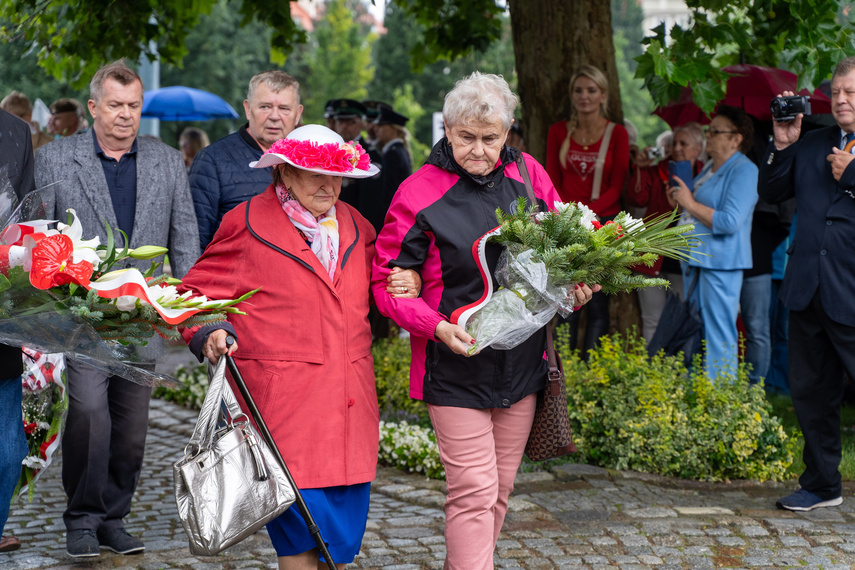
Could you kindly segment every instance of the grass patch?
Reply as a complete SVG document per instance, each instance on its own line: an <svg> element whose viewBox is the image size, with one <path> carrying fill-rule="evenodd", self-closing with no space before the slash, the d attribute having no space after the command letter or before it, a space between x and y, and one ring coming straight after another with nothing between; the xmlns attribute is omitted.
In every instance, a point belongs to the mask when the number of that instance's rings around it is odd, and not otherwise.
<svg viewBox="0 0 855 570"><path fill-rule="evenodd" d="M798 449L793 463L789 468L796 477L801 474L805 467L802 457L802 453L804 442L800 432L797 418L790 395L771 394L766 397L772 406L774 415L781 419L782 424L787 434L795 437L798 442ZM841 476L844 481L855 481L855 404L851 400L844 403L841 409L842 458L840 468Z"/></svg>

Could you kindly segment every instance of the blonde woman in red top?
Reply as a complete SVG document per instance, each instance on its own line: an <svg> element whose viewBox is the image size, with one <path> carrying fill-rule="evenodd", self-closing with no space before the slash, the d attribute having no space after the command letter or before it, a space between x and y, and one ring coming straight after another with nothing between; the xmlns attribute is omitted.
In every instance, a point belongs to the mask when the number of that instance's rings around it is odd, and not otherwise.
<svg viewBox="0 0 855 570"><path fill-rule="evenodd" d="M593 210L603 222L610 220L620 211L620 199L630 164L628 133L624 127L609 120L606 116L606 105L608 98L608 82L604 73L593 65L581 65L570 81L572 109L570 119L552 125L548 131L546 169L563 202L581 202ZM588 323L585 338L584 353L597 346L599 338L609 330L608 298L602 293L596 293L587 306ZM578 324L578 312L567 319L571 326L571 345L575 348Z"/></svg>

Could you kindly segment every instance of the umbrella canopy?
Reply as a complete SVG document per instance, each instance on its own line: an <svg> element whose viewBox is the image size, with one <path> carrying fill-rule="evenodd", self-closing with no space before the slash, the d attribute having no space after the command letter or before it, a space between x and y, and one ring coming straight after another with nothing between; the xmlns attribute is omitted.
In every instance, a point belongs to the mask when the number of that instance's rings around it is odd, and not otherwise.
<svg viewBox="0 0 855 570"><path fill-rule="evenodd" d="M145 91L142 112L142 116L148 118L156 118L166 121L203 121L222 118L239 118L238 113L225 100L214 94L202 90L181 86L173 86Z"/></svg>
<svg viewBox="0 0 855 570"><path fill-rule="evenodd" d="M661 118L673 129L681 125L691 122L696 122L707 125L710 121L709 117L694 103L692 96L692 90L688 87L684 87L679 98L676 101L664 106L660 106L655 109L653 113Z"/></svg>
<svg viewBox="0 0 855 570"><path fill-rule="evenodd" d="M746 64L739 64L723 68L723 70L733 75L727 81L726 95L723 104L742 108L749 114L760 120L773 120L769 105L772 99L785 91L797 92L798 78L794 73L779 69Z"/></svg>
<svg viewBox="0 0 855 570"><path fill-rule="evenodd" d="M819 89L815 89L811 94L805 87L798 92L799 95L810 96L811 114L831 114L832 111L831 106L831 99Z"/></svg>
<svg viewBox="0 0 855 570"><path fill-rule="evenodd" d="M772 120L769 104L774 97L786 90L797 92L797 76L789 71L747 64L739 64L722 68L731 75L727 81L725 99L719 103L744 109L749 114L760 120ZM653 113L662 118L673 128L691 121L696 121L704 124L710 121L692 99L692 91L686 86L677 101L657 108ZM821 103L819 108L812 109L814 113L823 112Z"/></svg>

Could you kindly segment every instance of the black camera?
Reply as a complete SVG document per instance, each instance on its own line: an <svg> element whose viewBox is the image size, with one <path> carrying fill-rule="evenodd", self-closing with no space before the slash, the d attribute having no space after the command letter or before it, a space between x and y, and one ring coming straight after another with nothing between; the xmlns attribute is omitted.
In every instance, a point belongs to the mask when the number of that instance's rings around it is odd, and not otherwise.
<svg viewBox="0 0 855 570"><path fill-rule="evenodd" d="M810 96L798 96L781 97L777 97L772 100L770 104L771 113L775 121L793 121L798 114L811 115Z"/></svg>

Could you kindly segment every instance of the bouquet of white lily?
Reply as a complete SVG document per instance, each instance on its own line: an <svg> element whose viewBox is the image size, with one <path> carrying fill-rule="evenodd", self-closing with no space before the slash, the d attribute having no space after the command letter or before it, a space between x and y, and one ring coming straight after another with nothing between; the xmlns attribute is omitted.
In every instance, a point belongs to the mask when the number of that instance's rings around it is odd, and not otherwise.
<svg viewBox="0 0 855 570"><path fill-rule="evenodd" d="M454 311L451 320L465 329L477 341L470 349L471 355L489 346L499 349L509 349L519 345L551 320L556 313L566 317L575 309L574 286L580 283L599 284L608 293L632 290L639 287L669 285L666 280L641 276L632 272L631 267L638 264L653 265L658 255L690 260L690 250L698 245L698 237L684 235L694 230L692 225L670 226L677 216L676 211L644 222L621 211L612 222L600 224L592 211L582 204L555 203L555 211L545 212L526 210L526 198L520 198L514 211L509 215L497 209L498 227L480 238L478 254L487 293L481 301ZM494 292L484 253L487 240L505 245L495 276L500 288Z"/></svg>
<svg viewBox="0 0 855 570"><path fill-rule="evenodd" d="M73 210L68 210L68 223L39 219L26 221L31 216L53 211L50 192L32 192L13 213L8 213L15 201L14 195L0 190L0 219L8 219L0 233L0 343L16 346L26 346L48 353L65 353L115 374L144 385L174 385L174 379L132 366L135 351L127 349L131 345L143 345L156 333L167 339L179 339L177 327L191 327L225 319L228 313L241 313L235 306L256 292L251 291L237 299L213 300L188 294L178 295L175 286L181 282L164 274L154 276L160 264L153 261L145 274L134 268L113 270L114 266L129 259L152 260L167 253L164 247L116 248L111 230L107 228L107 244L101 244L99 238L84 240L82 226Z"/></svg>

